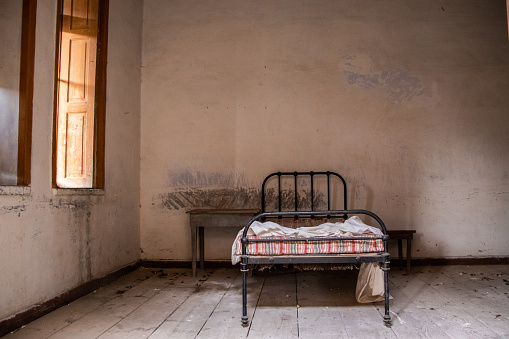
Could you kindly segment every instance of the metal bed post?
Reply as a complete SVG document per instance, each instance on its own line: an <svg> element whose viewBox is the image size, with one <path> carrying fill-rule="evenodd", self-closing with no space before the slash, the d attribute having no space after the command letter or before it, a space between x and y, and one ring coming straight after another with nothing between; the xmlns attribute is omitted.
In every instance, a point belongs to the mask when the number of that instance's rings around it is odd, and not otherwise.
<svg viewBox="0 0 509 339"><path fill-rule="evenodd" d="M311 187L310 185L311 197L311 211L314 211L314 172L311 171L309 174L310 175ZM315 216L312 216L312 220L314 217Z"/></svg>
<svg viewBox="0 0 509 339"><path fill-rule="evenodd" d="M294 200L295 211L298 211L298 192L297 185L298 187L297 181L297 177L298 173L296 172L294 172L294 191L295 195Z"/></svg>
<svg viewBox="0 0 509 339"><path fill-rule="evenodd" d="M280 172L277 173L278 179L278 211L280 212L282 211L281 204L281 177L282 173Z"/></svg>
<svg viewBox="0 0 509 339"><path fill-rule="evenodd" d="M390 268L389 264L390 264L389 254L387 250L388 248L388 242L389 236L385 235L383 238L384 249L386 254L383 261L382 268L384 275L384 295L385 307L384 322L387 327L391 327L391 319L389 311L389 302L390 298L389 293L389 274Z"/></svg>
<svg viewBox="0 0 509 339"><path fill-rule="evenodd" d="M328 171L326 172L327 180L327 210L330 210L330 171Z"/></svg>
<svg viewBox="0 0 509 339"><path fill-rule="evenodd" d="M241 258L241 262L240 267L241 265L242 279L242 326L247 327L249 323L247 313L247 275L249 270L248 267L248 260L245 254L247 253L246 249L247 243L247 238L242 238L242 246L243 250L242 251L243 255Z"/></svg>

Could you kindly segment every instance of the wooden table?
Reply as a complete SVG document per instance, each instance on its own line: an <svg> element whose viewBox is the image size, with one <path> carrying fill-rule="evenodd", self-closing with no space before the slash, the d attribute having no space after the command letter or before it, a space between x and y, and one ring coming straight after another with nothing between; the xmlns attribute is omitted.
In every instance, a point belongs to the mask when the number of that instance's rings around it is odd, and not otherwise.
<svg viewBox="0 0 509 339"><path fill-rule="evenodd" d="M406 274L409 274L410 270L411 254L411 242L413 238L413 234L416 233L416 230L388 230L387 232L391 240L396 239L398 240L398 250L399 262L398 260L399 267L401 270L403 261L402 250L402 240L405 239L407 240L406 249L407 249L406 262Z"/></svg>
<svg viewBox="0 0 509 339"><path fill-rule="evenodd" d="M200 268L204 270L204 227L234 227L239 230L245 226L255 215L259 213L259 209L195 209L187 212L190 216L191 237L192 259L192 272L194 277L196 274L197 248L197 242L199 239Z"/></svg>

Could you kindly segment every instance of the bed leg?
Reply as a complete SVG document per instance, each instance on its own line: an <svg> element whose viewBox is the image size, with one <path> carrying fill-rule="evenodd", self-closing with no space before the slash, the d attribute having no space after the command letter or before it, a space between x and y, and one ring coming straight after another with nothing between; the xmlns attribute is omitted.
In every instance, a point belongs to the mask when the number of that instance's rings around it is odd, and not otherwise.
<svg viewBox="0 0 509 339"><path fill-rule="evenodd" d="M389 308L389 302L390 298L389 291L389 269L390 271L389 262L390 264L388 256L383 264L384 278L384 287L385 291L384 295L385 299L385 309L384 322L387 327L391 327L391 320Z"/></svg>
<svg viewBox="0 0 509 339"><path fill-rule="evenodd" d="M247 281L248 271L249 271L247 263L245 263L246 259L242 258L241 266L242 278L242 325L243 327L247 327L249 323L247 313Z"/></svg>

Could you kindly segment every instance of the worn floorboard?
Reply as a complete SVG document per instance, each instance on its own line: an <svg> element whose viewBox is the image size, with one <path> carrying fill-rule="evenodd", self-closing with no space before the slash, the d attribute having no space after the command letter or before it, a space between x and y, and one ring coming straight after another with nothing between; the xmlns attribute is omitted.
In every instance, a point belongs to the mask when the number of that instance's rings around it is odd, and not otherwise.
<svg viewBox="0 0 509 339"><path fill-rule="evenodd" d="M202 328L214 311L232 284L235 277L235 271L221 269L216 271L206 280L176 309L157 329L150 337L154 339L165 338L195 338L200 332Z"/></svg>
<svg viewBox="0 0 509 339"><path fill-rule="evenodd" d="M333 298L337 305L341 307L341 313L346 332L348 338L397 338L391 328L386 327L383 321L383 313L380 313L373 303L363 304L357 303L355 295L357 271L347 271L343 272L336 272L336 276L325 277L329 280L328 286L333 292Z"/></svg>
<svg viewBox="0 0 509 339"><path fill-rule="evenodd" d="M448 288L444 282L444 278L440 272L435 268L431 268L425 273L416 273L410 276L394 276L393 281L405 295L412 299L417 306L427 311L427 315L449 336L453 338L461 337L466 338L497 338L498 335L478 319L466 311L465 308L446 295L444 291ZM472 301L466 301L468 304Z"/></svg>
<svg viewBox="0 0 509 339"><path fill-rule="evenodd" d="M239 273L236 277L231 287L222 298L218 305L201 330L197 338L216 338L221 339L246 338L249 331L249 327L240 326L242 315L242 278ZM252 319L265 278L264 277L254 276L249 279L250 283L248 287L247 295L248 299L248 318Z"/></svg>
<svg viewBox="0 0 509 339"><path fill-rule="evenodd" d="M287 273L285 274L276 274L267 276L264 282L258 302L252 320L251 318L249 336L256 338L287 338L298 337L297 307L296 284L296 273Z"/></svg>
<svg viewBox="0 0 509 339"><path fill-rule="evenodd" d="M248 327L241 327L241 276L238 269L200 270L197 277L192 277L190 269L140 269L41 318L6 336L5 339L114 338L295 338L509 338L509 265L486 266L438 266L414 267L409 275L395 268L389 273L390 283L392 328L383 324L384 302L360 304L355 301L356 271L302 272L278 272L248 277L248 314L250 322Z"/></svg>
<svg viewBox="0 0 509 339"><path fill-rule="evenodd" d="M315 272L311 271L298 274L297 279L298 313L299 337L306 338L347 338L346 326L342 317L346 307L341 307L334 297L334 293L338 293L334 288L329 285L331 281L337 282L336 277L336 272L331 272L327 276L320 272Z"/></svg>

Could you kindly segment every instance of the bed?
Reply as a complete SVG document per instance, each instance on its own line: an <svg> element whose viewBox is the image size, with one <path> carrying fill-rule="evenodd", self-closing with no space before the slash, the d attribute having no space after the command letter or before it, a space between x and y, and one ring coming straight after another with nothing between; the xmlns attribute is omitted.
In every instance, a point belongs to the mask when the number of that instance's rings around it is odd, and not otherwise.
<svg viewBox="0 0 509 339"><path fill-rule="evenodd" d="M386 326L390 326L388 273L389 269L388 236L384 223L376 214L367 210L347 208L347 189L346 182L342 176L332 171L325 172L278 172L268 175L263 182L261 189L261 213L252 218L248 224L239 232L232 246L232 264L240 262L242 277L242 326L248 326L249 322L247 314L247 284L249 267L255 265L315 265L319 264L340 265L377 265L380 270L380 284L382 284L382 299L386 305L383 320ZM362 221L361 217L370 219L377 223L377 227L369 226Z"/></svg>

